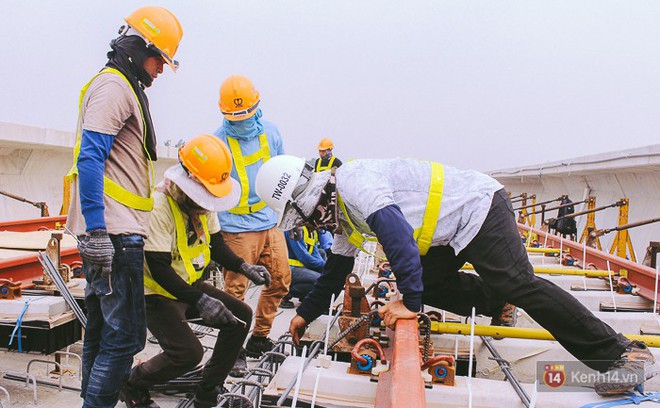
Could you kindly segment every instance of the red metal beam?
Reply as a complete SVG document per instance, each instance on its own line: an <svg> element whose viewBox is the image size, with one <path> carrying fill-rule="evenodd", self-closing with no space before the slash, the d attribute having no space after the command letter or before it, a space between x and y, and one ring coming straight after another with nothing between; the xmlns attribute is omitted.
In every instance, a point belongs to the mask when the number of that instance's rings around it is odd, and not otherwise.
<svg viewBox="0 0 660 408"><path fill-rule="evenodd" d="M39 278L43 275L43 270L37 258L37 253L35 252L32 254L19 257L9 258L0 260L0 278L10 279L14 281L22 281L22 287L28 287L32 285L32 280ZM70 265L74 262L81 261L77 248L61 249L61 262Z"/></svg>
<svg viewBox="0 0 660 408"><path fill-rule="evenodd" d="M426 406L424 382L421 376L421 359L419 351L419 334L417 320L397 320L393 346L387 349L391 349L392 357L388 356L391 362L389 371L380 374L374 408L391 408L395 407L416 408L422 408Z"/></svg>
<svg viewBox="0 0 660 408"><path fill-rule="evenodd" d="M593 263L597 269L606 270L609 262L609 266L612 271L620 272L622 270L627 271L629 281L639 289L639 295L654 301L655 278L656 270L629 260L590 247L586 247L586 263ZM554 248L560 248L560 236L548 233L539 229L533 228L523 224L518 223L518 227L520 231L527 231L531 230L538 235L538 241L541 243L545 242L547 234L547 245L552 244ZM570 250L573 257L582 262L585 245L569 240L565 239L561 241L562 248Z"/></svg>
<svg viewBox="0 0 660 408"><path fill-rule="evenodd" d="M0 222L0 231L30 232L46 229L52 230L60 228L66 224L67 216L63 215L64 216L46 217L23 220Z"/></svg>

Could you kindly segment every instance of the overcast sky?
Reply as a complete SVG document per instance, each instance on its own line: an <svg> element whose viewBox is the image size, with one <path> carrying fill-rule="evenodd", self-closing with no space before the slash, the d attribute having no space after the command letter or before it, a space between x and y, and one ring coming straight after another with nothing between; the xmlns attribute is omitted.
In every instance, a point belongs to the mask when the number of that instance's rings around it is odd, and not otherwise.
<svg viewBox="0 0 660 408"><path fill-rule="evenodd" d="M0 20L3 36L0 47L0 121L73 131L75 127L79 89L106 61L105 55L125 15L145 4L164 5L177 15L185 32L177 56L182 68L174 75L168 68L147 92L159 141L185 139L217 129L222 121L217 104L219 85L230 74L242 74L251 78L261 93L264 117L280 126L287 153L311 157L320 138L329 137L336 143L335 154L342 159L373 157L411 157L435 160L463 168L492 170L659 143L660 123L660 1L605 0L489 1L343 0L321 1L167 1L146 3L133 1L29 1L1 0Z"/></svg>

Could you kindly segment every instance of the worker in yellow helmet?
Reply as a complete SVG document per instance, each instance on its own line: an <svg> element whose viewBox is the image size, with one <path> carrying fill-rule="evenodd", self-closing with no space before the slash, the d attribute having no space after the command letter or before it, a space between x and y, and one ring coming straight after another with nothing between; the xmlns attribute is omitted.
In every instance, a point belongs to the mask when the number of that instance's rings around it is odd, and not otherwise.
<svg viewBox="0 0 660 408"><path fill-rule="evenodd" d="M84 337L81 394L84 399L83 407L108 407L117 404L120 387L126 380L135 354L144 348L146 334L143 279L143 239L148 235L150 211L153 207L151 181L153 177L152 161L157 159L157 141L145 91L162 72L166 63L176 70L177 64L174 57L184 32L175 15L163 7L142 7L129 15L117 38L111 41L107 65L82 88L79 100L79 113L73 165L68 175L73 184L73 194L67 222L68 228L80 237L79 251L83 261L83 270L87 283L85 294L88 321Z"/></svg>
<svg viewBox="0 0 660 408"><path fill-rule="evenodd" d="M145 242L145 271L144 280L146 299L147 326L158 342L163 352L134 367L121 396L128 407L154 407L146 388L177 377L195 368L204 357L204 348L187 323L187 319L201 317L201 324L220 329L212 355L205 364L195 397L195 407L216 406L218 393L222 391L223 384L237 357L250 327L252 312L248 305L205 281L202 275L212 259L238 271L257 285L270 284L270 276L265 267L249 264L232 252L221 236L217 212L235 207L241 194L239 183L229 176L232 166L232 161L228 146L212 135L200 135L188 141L179 151L180 163L168 169L163 182L159 184L154 195L155 203L150 222L149 237Z"/></svg>
<svg viewBox="0 0 660 408"><path fill-rule="evenodd" d="M242 192L237 206L228 211L220 212L219 217L223 236L229 247L248 262L265 266L272 276L272 284L261 292L256 310L254 331L245 348L245 353L240 356L231 375L240 377L245 371L245 356L260 357L263 353L272 350L273 343L268 337L281 300L288 292L291 278L291 273L289 268L287 247L283 233L276 228L278 216L255 194L254 185L256 174L263 164L273 157L284 154L284 146L278 129L274 124L262 119L262 112L259 107L260 95L252 82L244 76L234 75L227 78L221 85L219 107L224 118L222 126L214 133L218 138L227 143L231 151L234 166L230 175L240 182ZM248 280L238 271L228 266L225 269L225 291L242 300L248 285Z"/></svg>
<svg viewBox="0 0 660 408"><path fill-rule="evenodd" d="M341 160L334 156L332 150L334 147L332 140L328 138L323 138L320 142L318 146L319 158L316 160L315 169L316 172L327 170L329 170L333 167L340 167L342 164Z"/></svg>

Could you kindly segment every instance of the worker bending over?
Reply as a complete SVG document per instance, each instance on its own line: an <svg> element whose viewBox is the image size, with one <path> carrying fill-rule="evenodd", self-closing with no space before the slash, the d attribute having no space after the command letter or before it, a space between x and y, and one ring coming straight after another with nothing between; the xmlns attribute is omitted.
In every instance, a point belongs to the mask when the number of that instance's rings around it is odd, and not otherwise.
<svg viewBox="0 0 660 408"><path fill-rule="evenodd" d="M309 295L303 300L290 324L290 331L296 343L308 324L327 310L331 296L342 291L347 274L352 271L356 251L364 242L364 235L377 237L396 275L397 287L404 299L390 302L378 310L386 325L392 327L399 318L413 319L424 304L466 316L474 306L478 314L497 316L506 301L523 308L534 320L549 331L570 353L593 369L615 373L596 383L594 388L601 396L628 391L645 379L632 374L647 369L647 377L655 371L654 357L643 343L630 341L597 318L583 305L568 293L552 283L536 276L520 238L511 203L505 190L496 180L475 171L457 169L437 163L417 160L354 160L335 170L315 173L313 167L300 158L281 155L264 164L257 177L257 193L278 213L279 227L286 230L304 225L330 228L339 227L324 272ZM465 262L471 262L478 275L458 272Z"/></svg>
<svg viewBox="0 0 660 408"><path fill-rule="evenodd" d="M287 246L289 251L289 264L291 268L291 283L289 292L284 298L279 307L289 309L294 308L292 298L297 298L301 300L311 291L325 264L325 261L320 252L319 247L319 235L317 231L311 230L304 226L300 229L295 229L286 233Z"/></svg>
<svg viewBox="0 0 660 408"><path fill-rule="evenodd" d="M317 172L331 169L333 167L340 167L342 164L341 160L334 156L333 155L332 150L334 147L332 140L328 138L323 138L320 142L318 146L319 157L316 161L315 167L315 171Z"/></svg>
<svg viewBox="0 0 660 408"><path fill-rule="evenodd" d="M204 348L185 320L198 319L200 324L220 329L212 354L202 370L202 378L195 395L195 407L208 407L217 405L217 396L238 355L250 327L252 316L251 308L245 303L205 282L201 276L211 259L238 271L257 285L270 284L270 276L266 268L249 264L232 252L223 240L216 212L235 207L241 193L239 184L229 176L232 166L229 149L222 141L211 135L200 135L187 142L179 151L180 163L168 169L163 182L158 185L154 197L155 203L150 222L149 237L145 243L146 268L144 273L147 325L162 349L161 353L134 368L121 396L128 407L154 407L146 387L173 379L195 368L204 357Z"/></svg>

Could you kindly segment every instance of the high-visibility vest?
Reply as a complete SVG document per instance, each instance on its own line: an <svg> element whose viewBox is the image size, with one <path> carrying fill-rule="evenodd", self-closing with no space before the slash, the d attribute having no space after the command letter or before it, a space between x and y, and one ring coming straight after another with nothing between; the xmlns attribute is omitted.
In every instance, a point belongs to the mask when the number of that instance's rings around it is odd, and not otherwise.
<svg viewBox="0 0 660 408"><path fill-rule="evenodd" d="M271 158L267 135L263 132L259 137L260 149L253 153L247 156L243 156L240 144L237 139L228 136L227 139L233 158L236 170L241 186L241 196L237 206L228 211L233 214L249 214L262 210L267 204L262 200L250 205L248 201L250 190L250 186L248 177L246 167L254 164L263 159L263 164Z"/></svg>
<svg viewBox="0 0 660 408"><path fill-rule="evenodd" d="M174 269L187 284L192 284L201 278L205 268L210 262L210 234L208 230L207 217L204 213L200 215L200 221L202 225L204 236L201 243L191 246L188 245L188 237L186 225L184 221L183 215L177 203L171 197L167 196L168 202L174 218L176 235L176 243L178 251L184 266L184 271ZM144 286L153 292L172 299L177 298L168 292L154 280L150 273L145 268L144 279ZM202 268L197 270L193 264L193 260L198 258L203 255L204 264Z"/></svg>
<svg viewBox="0 0 660 408"><path fill-rule="evenodd" d="M431 245L439 217L441 207L444 185L444 169L443 165L439 163L431 162L431 177L430 181L429 192L421 226L414 230L414 238L417 244L421 256L426 255ZM376 238L366 237L356 228L342 199L338 193L337 198L338 204L345 216L347 222L341 222L344 233L350 243L365 252L363 246L365 241L374 241Z"/></svg>
<svg viewBox="0 0 660 408"><path fill-rule="evenodd" d="M329 161L327 166L321 166L322 160L324 159L320 158L318 159L316 165L315 171L318 172L331 169L336 158L335 156L332 156L330 160Z"/></svg>
<svg viewBox="0 0 660 408"><path fill-rule="evenodd" d="M132 192L124 188L114 181L104 175L104 194L127 207L142 211L152 211L154 202L152 194L153 193L152 182L155 178L155 171L153 163L146 147L146 135L147 127L144 118L144 113L138 97L127 78L117 69L106 67L93 77L89 82L85 84L81 90L79 98L79 118L82 114L82 106L85 94L93 81L99 76L105 74L112 74L117 75L127 83L134 96L140 111L143 127L143 148L147 158L150 168L149 189L150 193L149 197L143 197ZM68 179L73 181L73 177L78 175L77 162L81 147L82 135L82 129L79 127L74 148L74 156L72 168L67 174Z"/></svg>
<svg viewBox="0 0 660 408"><path fill-rule="evenodd" d="M307 252L311 255L318 241L318 232L313 230L310 234L306 226L302 226L303 234L303 239L306 246ZM304 267L305 265L297 259L289 258L289 265L291 266Z"/></svg>

